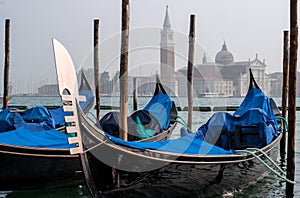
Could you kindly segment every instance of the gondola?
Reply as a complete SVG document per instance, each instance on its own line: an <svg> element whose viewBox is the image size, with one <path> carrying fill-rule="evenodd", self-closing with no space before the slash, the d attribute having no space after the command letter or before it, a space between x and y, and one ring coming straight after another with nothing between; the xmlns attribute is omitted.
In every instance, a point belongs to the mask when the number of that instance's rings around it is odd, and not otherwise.
<svg viewBox="0 0 300 198"><path fill-rule="evenodd" d="M73 131L77 136L71 140L78 145L70 150L73 154L84 154L89 153L93 158L82 158L81 162L85 171L85 177L91 193L94 197L103 196L122 196L139 197L143 196L152 197L188 196L207 197L232 192L240 187L258 179L265 171L270 170L280 178L290 181L285 178L284 174L275 162L277 158L279 144L282 135L274 111L275 104L264 94L255 81L250 70L250 84L248 92L239 108L232 114L224 112L218 112L211 117L206 124L200 127L198 131L179 138L157 142L128 142L112 136L101 130L88 119L78 104L80 98L78 92L72 86L65 84L63 79L58 78L60 90L68 89L69 95L61 94L62 98L69 106L65 107L73 114L72 118ZM118 189L108 189L102 184L106 182L105 171L101 171L101 164L118 170L119 184ZM61 66L57 61L56 65L59 76L70 75L61 70ZM53 48L62 48L61 44L56 43ZM99 165L97 174L92 172ZM102 178L97 180L94 178Z"/></svg>
<svg viewBox="0 0 300 198"><path fill-rule="evenodd" d="M63 116L70 116L71 112L64 112L63 106L58 108L47 110L51 115L54 120L56 130L46 130L32 133L31 129L37 131L35 123L29 123L21 122L26 126L19 129L4 133L0 133L0 190L15 190L38 189L76 186L84 184L84 179L80 162L80 155L71 155L69 149L75 147L75 144L68 145L68 137L75 138L73 133L65 134L69 120ZM176 116L173 121L173 115L177 115L176 106L166 93L158 78L157 77L156 87L152 98L144 109L138 110L132 113L127 119L131 125L131 141L138 141L143 142L164 140L169 138L176 125ZM76 87L83 98L79 104L85 114L90 115L89 111L94 105L93 97L90 93L92 90L85 75L83 73L79 89L76 82ZM110 112L104 116L96 126L102 129L106 129L113 135L114 130L117 126L117 112ZM168 119L160 118L160 122L156 117L158 113L162 114L162 109L169 117ZM153 103L162 107L165 105L168 107L162 108L160 112L156 109L149 109ZM23 139L18 142L12 140L14 136L18 136L21 135ZM139 127L140 132L145 136L140 136L132 127ZM46 112L45 107L37 107L38 112ZM144 133L152 129L152 134L146 134ZM139 116L139 125L134 123ZM167 127L159 127L161 122ZM69 102L63 101L64 106ZM53 124L52 120L46 124ZM10 132L14 133L14 135L9 135Z"/></svg>
<svg viewBox="0 0 300 198"><path fill-rule="evenodd" d="M62 106L54 108L52 107L48 108L43 106L38 106L22 111L15 108L6 109L1 112L0 124L1 128L0 137L0 190L15 190L32 189L52 187L78 185L82 180L80 161L77 155L70 155L69 148L73 147L68 144L67 138L69 137L65 134L65 123L64 116L69 114L64 113ZM86 100L80 104L86 114L94 104L94 96L91 88L84 73L82 72L79 92L85 96ZM44 130L46 128L49 130Z"/></svg>

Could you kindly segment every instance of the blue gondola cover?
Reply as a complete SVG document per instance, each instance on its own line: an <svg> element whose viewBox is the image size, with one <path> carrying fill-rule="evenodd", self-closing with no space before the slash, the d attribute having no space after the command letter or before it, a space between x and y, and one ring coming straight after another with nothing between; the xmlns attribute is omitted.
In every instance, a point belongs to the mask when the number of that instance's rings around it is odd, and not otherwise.
<svg viewBox="0 0 300 198"><path fill-rule="evenodd" d="M151 149L169 152L181 154L194 154L213 155L217 155L232 154L236 153L232 150L225 150L217 146L215 146L206 142L195 137L195 134L191 134L177 139L166 140L157 142L137 142L125 141L119 138L106 134L114 143L129 147L140 149Z"/></svg>
<svg viewBox="0 0 300 198"><path fill-rule="evenodd" d="M274 114L271 105L270 99L264 94L260 88L252 87L254 88L250 88L245 98L238 109L231 115L231 114L224 112L217 112L209 119L207 123L201 126L196 133L197 137L206 141L212 144L216 144L220 146L225 149L235 149L237 145L236 144L236 140L234 135L238 129L238 127L245 127L241 133L248 134L243 136L240 143L246 147L256 147L261 148L265 146L271 142L278 134L278 125ZM226 131L233 134L231 137L221 132ZM228 139L231 139L232 145L228 145Z"/></svg>
<svg viewBox="0 0 300 198"><path fill-rule="evenodd" d="M170 118L171 110L173 103L170 97L166 94L158 94L153 96L147 104L144 109L137 110L128 117L128 140L133 141L142 139L150 137L159 133L169 128L170 122ZM106 115L102 117L99 123L103 131L112 135L119 138L119 124L118 126L119 118L119 112L110 112L106 114ZM141 130L141 125L142 123L144 130ZM138 119L141 123L141 124L137 122Z"/></svg>
<svg viewBox="0 0 300 198"><path fill-rule="evenodd" d="M6 132L0 133L0 139L2 144L7 144L19 146L24 146L42 148L71 148L76 146L74 144L70 145L68 142L68 137L67 135L56 130L45 130L37 132L34 132L30 130L20 127L18 129Z"/></svg>
<svg viewBox="0 0 300 198"><path fill-rule="evenodd" d="M0 113L0 132L4 132L9 130L13 130L14 128L14 113L11 112L11 110L18 110L15 108L9 108L2 110Z"/></svg>
<svg viewBox="0 0 300 198"><path fill-rule="evenodd" d="M148 110L150 112L155 116L162 127L164 129L168 129L170 122L170 114L172 106L172 101L168 95L166 94L159 94L152 97L152 98L145 107L144 110Z"/></svg>
<svg viewBox="0 0 300 198"><path fill-rule="evenodd" d="M0 112L0 125L1 129L0 138L0 143L4 144L8 144L20 146L26 146L44 148L67 148L74 147L74 145L69 146L68 141L68 136L65 134L56 130L54 130L55 124L54 120L51 115L47 108L43 107L35 107L21 112L10 111L12 110L18 110L14 108L6 109Z"/></svg>
<svg viewBox="0 0 300 198"><path fill-rule="evenodd" d="M17 117L19 118L14 120L17 121L18 119L18 126L15 128L19 127L24 124L29 129L30 129L30 125L25 123L37 123L43 126L45 130L55 129L55 122L47 108L42 106L38 106L25 110L25 111L20 113L21 117ZM32 129L33 131L35 126L40 127L37 125L32 125Z"/></svg>

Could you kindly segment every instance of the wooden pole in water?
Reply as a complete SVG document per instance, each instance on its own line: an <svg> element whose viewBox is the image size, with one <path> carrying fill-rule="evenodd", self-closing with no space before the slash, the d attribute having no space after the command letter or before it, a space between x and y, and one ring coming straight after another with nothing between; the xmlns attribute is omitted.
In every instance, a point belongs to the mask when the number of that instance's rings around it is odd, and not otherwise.
<svg viewBox="0 0 300 198"><path fill-rule="evenodd" d="M288 80L289 62L288 64L289 46L288 41L289 31L284 31L284 36L283 41L284 39L283 52L283 72L282 91L282 115L285 119L286 117L286 108L288 85ZM282 159L285 159L286 149L286 127L284 123L283 125L283 131L282 138L280 144L280 154Z"/></svg>
<svg viewBox="0 0 300 198"><path fill-rule="evenodd" d="M188 126L191 130L192 128L192 123L193 105L193 83L194 65L194 52L195 34L195 15L191 15L190 18L190 23L189 42L188 61L187 81L188 100Z"/></svg>
<svg viewBox="0 0 300 198"><path fill-rule="evenodd" d="M96 104L96 113L98 121L100 121L100 90L99 73L99 19L95 19L94 22L94 76L95 86Z"/></svg>
<svg viewBox="0 0 300 198"><path fill-rule="evenodd" d="M289 83L288 114L288 139L287 162L287 179L294 181L295 177L295 148L296 126L296 103L295 105L296 97L296 87L297 65L297 61L298 39L298 24L297 20L298 14L298 5L297 0L290 0L290 53L289 58L290 56L289 63ZM294 189L294 185L287 182L286 185L286 193L287 197L293 197Z"/></svg>
<svg viewBox="0 0 300 198"><path fill-rule="evenodd" d="M137 78L135 78L137 77L133 78L133 85L134 89L133 94L133 110L137 110L138 106L138 91Z"/></svg>
<svg viewBox="0 0 300 198"><path fill-rule="evenodd" d="M4 90L3 101L3 105L2 109L4 109L8 108L8 103L9 85L9 78L10 60L10 19L6 19L5 22L5 57L4 74Z"/></svg>
<svg viewBox="0 0 300 198"><path fill-rule="evenodd" d="M128 128L127 124L128 108L128 52L129 30L129 0L122 0L122 30L121 47L120 68L120 78L119 76L120 82L120 115L119 120L120 134L120 138L124 140L127 140L127 134Z"/></svg>

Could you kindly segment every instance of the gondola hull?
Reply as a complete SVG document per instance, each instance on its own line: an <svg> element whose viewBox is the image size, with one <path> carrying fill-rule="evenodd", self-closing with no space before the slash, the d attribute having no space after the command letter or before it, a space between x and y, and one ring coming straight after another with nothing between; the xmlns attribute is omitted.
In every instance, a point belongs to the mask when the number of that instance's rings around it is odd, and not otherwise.
<svg viewBox="0 0 300 198"><path fill-rule="evenodd" d="M171 163L160 169L147 172L134 174L126 172L121 172L120 177L120 181L122 185L120 190L115 190L103 192L107 196L118 197L130 194L133 197L155 197L157 194L157 197L173 197L177 196L184 197L210 197L224 195L228 193L232 193L247 186L250 183L257 180L262 174L266 172L266 167L256 160L251 159L241 162L220 163L216 162L215 164L206 163L200 164L193 164ZM269 155L273 160L277 159L277 151L278 145L270 151Z"/></svg>
<svg viewBox="0 0 300 198"><path fill-rule="evenodd" d="M83 177L80 162L78 155L70 155L68 149L63 149L59 150L55 149L38 149L22 147L16 147L14 146L1 144L0 147L0 190L23 190L28 189L51 188L70 186L75 186L83 183Z"/></svg>

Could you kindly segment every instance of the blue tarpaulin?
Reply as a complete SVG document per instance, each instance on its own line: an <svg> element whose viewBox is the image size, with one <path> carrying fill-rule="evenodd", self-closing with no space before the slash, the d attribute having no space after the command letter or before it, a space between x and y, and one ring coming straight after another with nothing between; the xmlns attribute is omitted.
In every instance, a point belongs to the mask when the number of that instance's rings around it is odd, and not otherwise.
<svg viewBox="0 0 300 198"><path fill-rule="evenodd" d="M55 122L56 127L66 126L65 125L65 121L64 116L70 116L73 114L70 112L64 112L63 108L61 107L54 109L50 109L49 111Z"/></svg>
<svg viewBox="0 0 300 198"><path fill-rule="evenodd" d="M233 115L242 115L247 111L253 108L258 108L266 112L267 115L271 117L269 118L276 120L276 119L271 106L270 98L265 95L260 88L251 88L248 92L246 96L243 101L239 107L234 113Z"/></svg>
<svg viewBox="0 0 300 198"><path fill-rule="evenodd" d="M244 130L248 132L248 136L244 136L242 139L242 142L245 146L262 148L271 142L277 136L278 126L275 116L272 109L270 99L264 94L260 88L254 87L250 88L245 98L238 109L231 115L231 114L224 112L218 112L211 116L207 123L201 126L196 133L197 138L202 139L210 143L214 144L218 142L222 148L229 149L228 140L230 137L232 141L232 147L235 148L235 136L229 137L225 134L221 134L222 130L230 133L235 134L238 126L255 126Z"/></svg>
<svg viewBox="0 0 300 198"><path fill-rule="evenodd" d="M65 134L56 130L45 130L37 132L33 132L22 127L11 131L0 133L0 143L4 144L8 144L12 145L21 146L35 147L42 148L71 148L76 146L73 143L72 145L68 144L68 136Z"/></svg>
<svg viewBox="0 0 300 198"><path fill-rule="evenodd" d="M168 129L170 122L170 116L172 105L172 101L168 95L169 94L159 94L152 97L152 98L145 107L144 110L147 110L155 116L162 127L164 129Z"/></svg>
<svg viewBox="0 0 300 198"><path fill-rule="evenodd" d="M3 132L16 129L23 126L29 130L35 131L46 130L54 129L55 128L55 124L53 119L51 115L48 110L44 107L36 107L29 109L22 112L16 112L17 108L9 108L4 110L0 112L0 132Z"/></svg>
<svg viewBox="0 0 300 198"><path fill-rule="evenodd" d="M20 112L20 115L18 121L18 125L16 125L17 123L15 118L15 127L17 128L23 126L21 125L26 125L26 122L28 122L27 126L26 126L30 131L30 123L38 123L43 126L45 130L55 129L55 122L47 108L42 106L38 106L26 110L22 112ZM39 125L31 125L31 127L34 131L34 127ZM15 117L17 114L19 113L15 113Z"/></svg>
<svg viewBox="0 0 300 198"><path fill-rule="evenodd" d="M14 113L10 112L12 110L18 110L15 108L9 108L2 110L0 113L0 132L3 132L14 129Z"/></svg>
<svg viewBox="0 0 300 198"><path fill-rule="evenodd" d="M125 141L119 138L106 134L114 143L129 147L140 149L151 149L169 152L181 154L192 154L215 155L234 154L234 153L233 149L228 151L221 148L208 143L195 137L195 134L191 134L177 139L166 140L157 142L137 142Z"/></svg>
<svg viewBox="0 0 300 198"><path fill-rule="evenodd" d="M10 111L18 109L6 109L0 112L0 126L2 131L0 134L0 143L4 144L8 144L20 146L26 146L44 148L67 148L74 147L74 145L69 146L68 141L68 136L60 131L54 130L54 121L51 115L48 110L44 107L36 107L20 112Z"/></svg>
<svg viewBox="0 0 300 198"><path fill-rule="evenodd" d="M134 112L128 117L128 141L135 141L141 139L147 138L159 133L169 128L170 122L170 116L173 103L169 96L166 94L158 94L153 96L147 104L144 109L141 109ZM119 112L109 112L101 118L100 122L99 122L103 131L117 137L119 136ZM140 123L144 126L144 130L149 132L143 134L143 135L139 134L141 127ZM138 124L137 120L141 121Z"/></svg>

